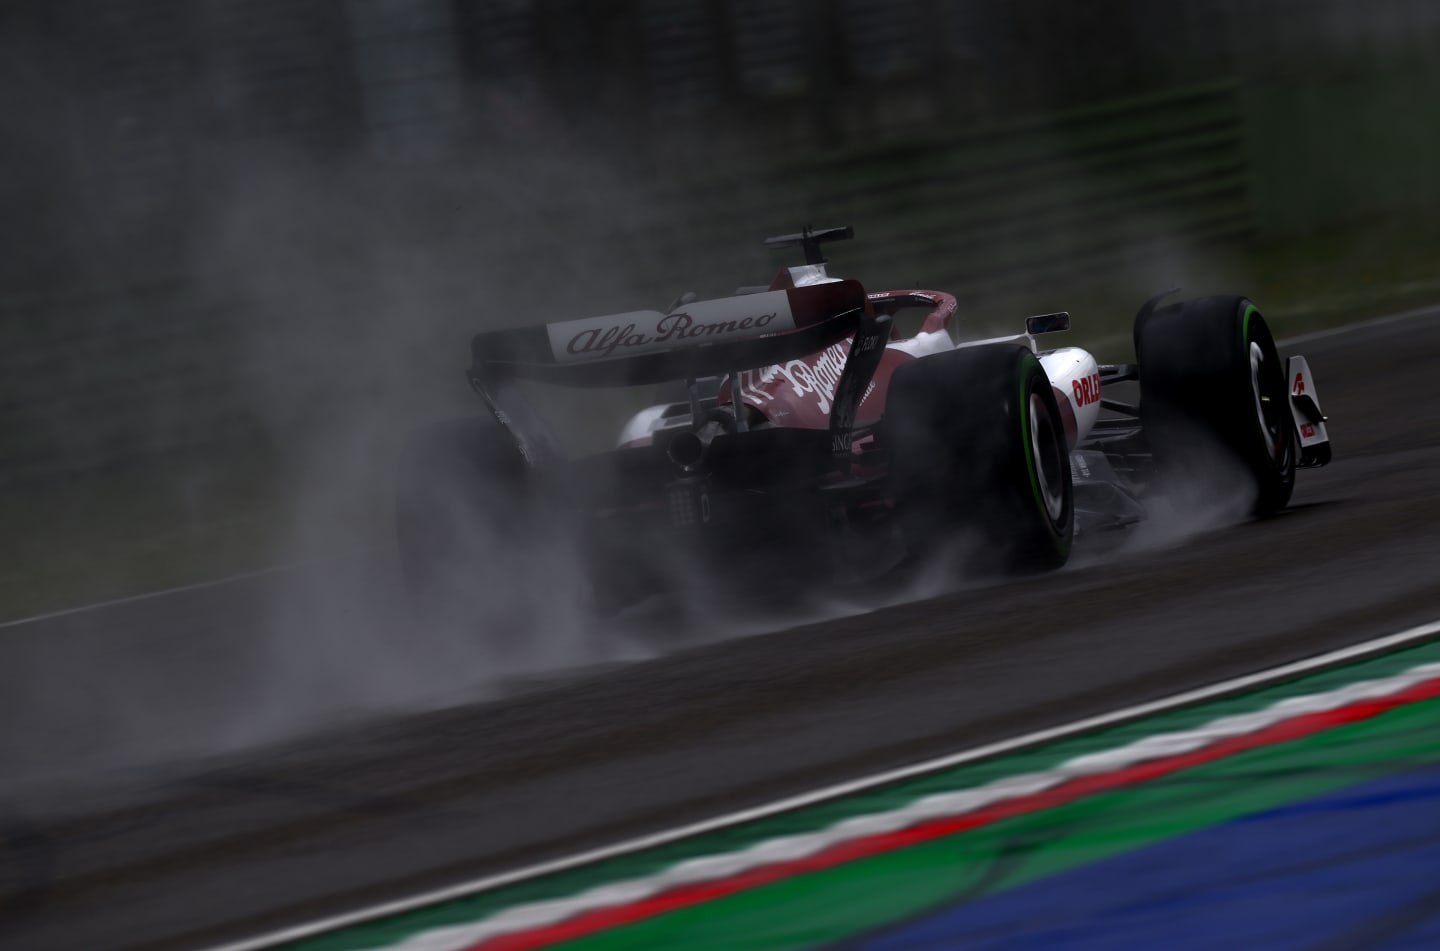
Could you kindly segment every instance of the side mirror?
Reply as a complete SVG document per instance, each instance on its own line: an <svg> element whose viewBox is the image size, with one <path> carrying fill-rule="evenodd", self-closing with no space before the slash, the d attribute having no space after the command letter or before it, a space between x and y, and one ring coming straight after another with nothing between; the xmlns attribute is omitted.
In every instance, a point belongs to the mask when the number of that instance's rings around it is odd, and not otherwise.
<svg viewBox="0 0 1440 951"><path fill-rule="evenodd" d="M1053 313L1028 317L1025 322L1027 332L1032 336L1047 333L1070 330L1070 316L1068 312Z"/></svg>

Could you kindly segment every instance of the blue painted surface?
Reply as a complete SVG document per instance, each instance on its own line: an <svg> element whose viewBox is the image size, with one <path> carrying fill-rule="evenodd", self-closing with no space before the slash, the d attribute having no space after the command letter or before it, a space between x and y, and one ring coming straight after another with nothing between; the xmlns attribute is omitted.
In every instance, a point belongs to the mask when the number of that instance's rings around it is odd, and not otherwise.
<svg viewBox="0 0 1440 951"><path fill-rule="evenodd" d="M968 903L944 908L848 944L871 951L968 948L1253 949L1440 948L1440 769L1440 765L1352 787L1189 834Z"/></svg>

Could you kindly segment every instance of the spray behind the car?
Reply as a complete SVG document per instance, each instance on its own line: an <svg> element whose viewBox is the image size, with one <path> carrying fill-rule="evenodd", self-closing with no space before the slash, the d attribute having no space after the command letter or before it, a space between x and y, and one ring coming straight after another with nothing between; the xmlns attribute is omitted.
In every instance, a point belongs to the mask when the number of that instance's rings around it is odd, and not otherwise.
<svg viewBox="0 0 1440 951"><path fill-rule="evenodd" d="M1236 296L1163 304L1164 294L1144 304L1134 324L1138 363L1102 365L1079 347L1039 350L1036 337L1069 329L1068 313L1034 316L1016 335L957 343L952 332L956 299L942 291L872 291L828 273L821 243L853 236L847 227L770 238L771 247L801 247L806 263L783 269L772 283L709 302L683 298L667 311L635 311L475 335L469 380L488 412L471 420L434 426L416 435L403 465L396 528L407 583L421 614L472 617L478 626L508 630L524 622L526 609L473 604L473 591L486 585L488 547L463 544L466 526L477 526L518 565L541 564L561 538L573 542L598 615L703 578L707 587L734 592L856 586L933 570L963 545L963 572L1006 575L1054 569L1067 563L1075 537L1126 528L1142 521L1159 488L1191 485L1197 472L1224 473L1227 493L1264 515L1286 506L1298 467L1328 462L1328 437L1308 369L1299 357L1283 363L1255 304ZM683 383L685 399L644 409L622 429L616 449L579 459L565 456L516 383L526 379L582 388ZM901 339L893 328L898 311L918 307L926 312L917 335Z"/></svg>

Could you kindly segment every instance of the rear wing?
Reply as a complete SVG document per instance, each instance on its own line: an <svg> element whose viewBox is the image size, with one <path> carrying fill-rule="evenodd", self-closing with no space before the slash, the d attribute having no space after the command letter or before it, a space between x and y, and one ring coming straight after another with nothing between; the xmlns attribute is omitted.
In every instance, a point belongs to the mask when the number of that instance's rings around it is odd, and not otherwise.
<svg viewBox="0 0 1440 951"><path fill-rule="evenodd" d="M514 379L530 379L570 386L630 386L717 375L784 362L818 351L856 333L871 308L860 282L845 280L680 305L671 312L639 311L477 334L472 341L471 381L478 386Z"/></svg>

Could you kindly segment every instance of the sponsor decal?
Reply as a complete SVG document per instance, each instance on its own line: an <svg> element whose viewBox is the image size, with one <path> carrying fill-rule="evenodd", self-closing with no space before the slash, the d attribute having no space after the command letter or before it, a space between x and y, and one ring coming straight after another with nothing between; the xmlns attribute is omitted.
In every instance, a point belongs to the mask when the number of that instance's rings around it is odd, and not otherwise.
<svg viewBox="0 0 1440 951"><path fill-rule="evenodd" d="M1300 427L1300 431L1303 438L1312 438L1317 434L1314 426L1308 422L1302 424Z"/></svg>
<svg viewBox="0 0 1440 951"><path fill-rule="evenodd" d="M558 361L565 362L623 357L650 351L716 342L729 338L741 339L765 336L793 329L795 325L786 293L782 291L744 297L692 303L684 310L663 314L655 311L627 313L553 324L547 326L552 351Z"/></svg>
<svg viewBox="0 0 1440 951"><path fill-rule="evenodd" d="M1101 390L1101 379L1098 373L1093 373L1086 377L1072 382L1072 388L1073 400L1077 407L1084 406L1097 402L1100 398Z"/></svg>
<svg viewBox="0 0 1440 951"><path fill-rule="evenodd" d="M1293 395L1298 396L1304 394L1306 390L1303 374L1297 373L1295 377L1293 388Z"/></svg>
<svg viewBox="0 0 1440 951"><path fill-rule="evenodd" d="M829 413L849 352L849 341L841 341L825 349L812 363L804 359L794 359L782 365L774 365L758 370L741 372L741 386L743 397L759 404L772 401L775 397L764 387L782 378L797 398L813 394L821 413Z"/></svg>
<svg viewBox="0 0 1440 951"><path fill-rule="evenodd" d="M623 327L593 328L587 329L576 334L565 344L564 352L569 355L584 355L608 357L618 348L623 347L632 348L643 347L652 342L653 336L637 330L636 325L632 323Z"/></svg>
<svg viewBox="0 0 1440 951"><path fill-rule="evenodd" d="M633 322L622 327L590 328L576 334L565 344L565 352L570 355L608 357L618 348L644 348L654 345L663 345L673 340L680 342L739 333L764 328L777 318L778 313L773 312L721 322L699 323L688 313L679 312L666 315L657 321L652 332L639 331Z"/></svg>

